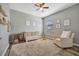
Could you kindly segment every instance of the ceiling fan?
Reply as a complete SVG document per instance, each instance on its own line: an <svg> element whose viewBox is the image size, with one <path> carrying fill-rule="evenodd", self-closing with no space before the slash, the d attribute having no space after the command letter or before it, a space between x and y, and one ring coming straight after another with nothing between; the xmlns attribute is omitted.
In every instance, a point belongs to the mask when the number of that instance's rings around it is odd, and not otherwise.
<svg viewBox="0 0 79 59"><path fill-rule="evenodd" d="M44 11L44 9L48 9L50 7L45 3L35 3L37 4L33 4L38 8L35 10L39 10Z"/></svg>

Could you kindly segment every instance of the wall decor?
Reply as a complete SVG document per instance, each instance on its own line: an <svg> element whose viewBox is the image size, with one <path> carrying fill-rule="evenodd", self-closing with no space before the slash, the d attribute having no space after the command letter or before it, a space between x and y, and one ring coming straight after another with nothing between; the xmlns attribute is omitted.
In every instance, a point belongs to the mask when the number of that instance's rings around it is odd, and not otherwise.
<svg viewBox="0 0 79 59"><path fill-rule="evenodd" d="M2 18L3 16L0 12L0 23L1 25L3 21Z"/></svg>
<svg viewBox="0 0 79 59"><path fill-rule="evenodd" d="M7 25L7 21L5 17L2 17L2 23L5 25Z"/></svg>
<svg viewBox="0 0 79 59"><path fill-rule="evenodd" d="M0 13L0 24L7 25L8 22L7 21L6 17Z"/></svg>
<svg viewBox="0 0 79 59"><path fill-rule="evenodd" d="M56 24L56 28L60 28L62 26L60 24Z"/></svg>
<svg viewBox="0 0 79 59"><path fill-rule="evenodd" d="M49 21L47 22L48 30L51 30L53 26L53 22Z"/></svg>
<svg viewBox="0 0 79 59"><path fill-rule="evenodd" d="M0 24L6 25L7 23L6 18L7 16L4 10L2 5L0 5Z"/></svg>
<svg viewBox="0 0 79 59"><path fill-rule="evenodd" d="M7 21L5 17L1 17L3 18L0 18L0 24L1 24L6 27L8 33L11 29L11 23L8 19Z"/></svg>
<svg viewBox="0 0 79 59"><path fill-rule="evenodd" d="M61 27L60 20L58 18L56 22L56 27L57 29Z"/></svg>
<svg viewBox="0 0 79 59"><path fill-rule="evenodd" d="M0 7L0 13L6 17L7 17L7 16L1 4Z"/></svg>
<svg viewBox="0 0 79 59"><path fill-rule="evenodd" d="M69 26L70 24L70 20L69 19L65 19L64 22L64 26Z"/></svg>
<svg viewBox="0 0 79 59"><path fill-rule="evenodd" d="M30 26L30 21L26 21L26 25L29 26Z"/></svg>
<svg viewBox="0 0 79 59"><path fill-rule="evenodd" d="M7 16L4 10L3 9L3 8L0 4L0 24L4 25L7 30L8 33L11 29L11 23L8 19L7 21Z"/></svg>

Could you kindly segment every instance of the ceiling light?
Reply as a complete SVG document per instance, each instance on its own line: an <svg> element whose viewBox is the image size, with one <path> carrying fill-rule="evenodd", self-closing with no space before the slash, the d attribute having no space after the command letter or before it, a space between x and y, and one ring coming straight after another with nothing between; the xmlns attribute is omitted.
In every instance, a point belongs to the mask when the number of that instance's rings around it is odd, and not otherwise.
<svg viewBox="0 0 79 59"><path fill-rule="evenodd" d="M34 4L38 9L35 10L39 10L44 11L44 9L48 9L50 7L45 3L38 3Z"/></svg>

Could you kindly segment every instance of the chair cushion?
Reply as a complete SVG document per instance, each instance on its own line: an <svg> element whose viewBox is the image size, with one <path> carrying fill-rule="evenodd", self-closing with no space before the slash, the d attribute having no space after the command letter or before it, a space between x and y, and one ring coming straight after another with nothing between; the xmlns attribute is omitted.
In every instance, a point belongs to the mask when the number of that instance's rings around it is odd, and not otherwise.
<svg viewBox="0 0 79 59"><path fill-rule="evenodd" d="M61 39L60 38L56 38L57 41L61 41Z"/></svg>
<svg viewBox="0 0 79 59"><path fill-rule="evenodd" d="M63 31L60 37L61 38L69 38L71 34L71 31Z"/></svg>

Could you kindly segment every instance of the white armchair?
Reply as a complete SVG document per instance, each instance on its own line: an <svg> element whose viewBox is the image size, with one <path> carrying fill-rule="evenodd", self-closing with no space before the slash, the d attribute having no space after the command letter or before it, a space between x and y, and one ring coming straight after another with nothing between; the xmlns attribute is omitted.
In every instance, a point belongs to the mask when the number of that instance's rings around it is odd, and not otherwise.
<svg viewBox="0 0 79 59"><path fill-rule="evenodd" d="M70 37L65 38L64 37L56 38L54 43L60 47L63 48L72 47L73 45L73 39L75 34L74 33L70 33L70 36L68 35L66 35ZM67 34L68 34L68 33L67 32ZM64 34L64 36L65 36L65 35Z"/></svg>

